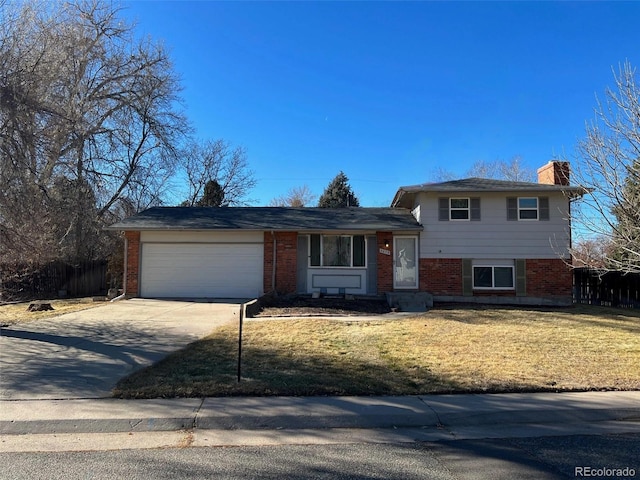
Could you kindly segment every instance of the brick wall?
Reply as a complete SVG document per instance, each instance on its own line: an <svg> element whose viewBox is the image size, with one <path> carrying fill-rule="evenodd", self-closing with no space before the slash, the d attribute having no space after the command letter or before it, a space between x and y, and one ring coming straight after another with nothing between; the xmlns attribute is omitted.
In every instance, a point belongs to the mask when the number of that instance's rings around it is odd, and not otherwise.
<svg viewBox="0 0 640 480"><path fill-rule="evenodd" d="M573 280L571 267L566 264L563 260L559 259L530 259L526 260L526 290L527 296L536 297L566 297L572 295L572 286Z"/></svg>
<svg viewBox="0 0 640 480"><path fill-rule="evenodd" d="M382 294L393 291L393 236L391 232L376 232L377 240L377 284L378 294ZM390 251L390 255L381 252L381 250ZM385 245L385 241L389 242L388 246Z"/></svg>
<svg viewBox="0 0 640 480"><path fill-rule="evenodd" d="M562 297L570 297L572 293L572 284L573 280L571 268L561 259L527 259L526 264L526 296L547 298ZM429 292L435 295L452 296L462 296L462 259L427 259L421 258L420 263L420 290ZM496 290L489 291L475 290L472 296L515 296L515 291L511 290L500 291Z"/></svg>
<svg viewBox="0 0 640 480"><path fill-rule="evenodd" d="M420 280L419 289L436 295L462 295L462 259L441 259L421 258L419 261L419 270Z"/></svg>
<svg viewBox="0 0 640 480"><path fill-rule="evenodd" d="M556 185L570 185L570 167L569 162L561 161L551 161L537 170L538 178L538 183Z"/></svg>
<svg viewBox="0 0 640 480"><path fill-rule="evenodd" d="M126 295L130 297L134 297L139 295L139 277L140 255L140 231L126 231L124 235L127 241L127 248L125 290Z"/></svg>
<svg viewBox="0 0 640 480"><path fill-rule="evenodd" d="M280 294L291 293L295 293L297 289L297 232L275 232L276 250L276 262L275 285L273 285L273 254L274 236L269 232L264 232L264 270L263 279L265 292L271 292L275 290Z"/></svg>

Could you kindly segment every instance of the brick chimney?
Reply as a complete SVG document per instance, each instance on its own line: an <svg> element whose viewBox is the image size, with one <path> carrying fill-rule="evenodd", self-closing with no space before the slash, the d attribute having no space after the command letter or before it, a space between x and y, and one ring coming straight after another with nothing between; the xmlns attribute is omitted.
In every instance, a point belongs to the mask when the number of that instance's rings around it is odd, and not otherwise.
<svg viewBox="0 0 640 480"><path fill-rule="evenodd" d="M570 183L570 167L569 162L563 161L551 161L537 170L538 178L538 183L543 184L559 185L568 186Z"/></svg>

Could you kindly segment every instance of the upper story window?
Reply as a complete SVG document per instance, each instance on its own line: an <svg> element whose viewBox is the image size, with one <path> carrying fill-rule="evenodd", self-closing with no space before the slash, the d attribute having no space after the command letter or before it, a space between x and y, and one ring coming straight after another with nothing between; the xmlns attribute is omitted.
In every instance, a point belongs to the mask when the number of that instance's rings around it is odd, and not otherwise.
<svg viewBox="0 0 640 480"><path fill-rule="evenodd" d="M518 220L538 220L538 197L518 197Z"/></svg>
<svg viewBox="0 0 640 480"><path fill-rule="evenodd" d="M335 267L365 267L365 237L362 235L310 235L310 266Z"/></svg>
<svg viewBox="0 0 640 480"><path fill-rule="evenodd" d="M526 221L549 220L549 197L507 197L507 219L513 221Z"/></svg>
<svg viewBox="0 0 640 480"><path fill-rule="evenodd" d="M450 216L450 220L470 220L470 205L469 198L449 198L450 206L449 210Z"/></svg>
<svg viewBox="0 0 640 480"><path fill-rule="evenodd" d="M458 221L460 220L465 221L471 220L474 221L480 220L480 198L453 197L449 198L444 198L439 198L439 221Z"/></svg>

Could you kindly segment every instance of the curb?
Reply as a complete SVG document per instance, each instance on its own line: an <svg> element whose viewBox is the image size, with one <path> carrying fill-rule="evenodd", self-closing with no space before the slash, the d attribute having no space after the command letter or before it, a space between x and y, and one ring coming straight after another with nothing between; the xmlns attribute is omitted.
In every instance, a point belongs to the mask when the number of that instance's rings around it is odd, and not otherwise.
<svg viewBox="0 0 640 480"><path fill-rule="evenodd" d="M246 430L373 429L485 427L489 425L534 425L587 424L614 422L640 423L640 392L594 392L587 394L526 394L411 397L240 397L189 399L123 400L118 399L27 401L0 402L0 435L83 433L163 432L181 430Z"/></svg>

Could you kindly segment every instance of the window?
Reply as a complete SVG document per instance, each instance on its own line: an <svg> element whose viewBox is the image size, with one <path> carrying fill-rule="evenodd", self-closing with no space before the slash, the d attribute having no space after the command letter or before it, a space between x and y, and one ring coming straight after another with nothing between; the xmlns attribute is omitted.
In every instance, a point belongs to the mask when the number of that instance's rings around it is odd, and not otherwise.
<svg viewBox="0 0 640 480"><path fill-rule="evenodd" d="M450 198L450 220L469 220L470 216L469 198Z"/></svg>
<svg viewBox="0 0 640 480"><path fill-rule="evenodd" d="M521 220L538 220L538 197L518 197L518 218Z"/></svg>
<svg viewBox="0 0 640 480"><path fill-rule="evenodd" d="M438 216L440 221L450 221L463 220L480 221L480 198L450 198L444 197L439 199L438 208L439 206L439 212Z"/></svg>
<svg viewBox="0 0 640 480"><path fill-rule="evenodd" d="M522 220L525 221L537 220L544 221L548 221L550 217L549 197L507 197L507 220L512 221Z"/></svg>
<svg viewBox="0 0 640 480"><path fill-rule="evenodd" d="M479 264L473 266L473 289L514 289L514 269L513 265L497 265Z"/></svg>
<svg viewBox="0 0 640 480"><path fill-rule="evenodd" d="M365 267L365 237L362 235L310 235L310 266L336 267Z"/></svg>

